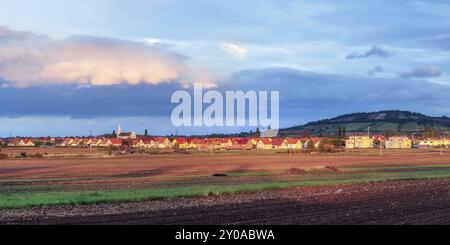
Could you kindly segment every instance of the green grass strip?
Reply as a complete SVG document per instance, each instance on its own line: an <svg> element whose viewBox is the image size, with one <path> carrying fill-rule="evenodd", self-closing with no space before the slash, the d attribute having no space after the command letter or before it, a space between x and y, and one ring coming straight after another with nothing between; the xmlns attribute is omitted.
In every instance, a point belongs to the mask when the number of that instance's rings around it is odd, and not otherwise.
<svg viewBox="0 0 450 245"><path fill-rule="evenodd" d="M219 195L252 192L266 190L287 189L285 188L308 186L323 186L345 184L352 184L404 180L411 180L437 178L445 178L450 177L450 171L428 171L427 173L407 172L400 175L394 174L372 175L365 175L357 174L353 175L348 175L343 179L330 179L312 180L288 182L281 182L246 184L226 185L200 185L185 187L180 187L153 189L113 190L86 191L64 192L57 191L41 192L33 192L9 193L0 194L0 208L5 209L20 208L36 206L65 205L106 203L111 202L137 201L150 200L179 198L183 197L186 198L213 195Z"/></svg>

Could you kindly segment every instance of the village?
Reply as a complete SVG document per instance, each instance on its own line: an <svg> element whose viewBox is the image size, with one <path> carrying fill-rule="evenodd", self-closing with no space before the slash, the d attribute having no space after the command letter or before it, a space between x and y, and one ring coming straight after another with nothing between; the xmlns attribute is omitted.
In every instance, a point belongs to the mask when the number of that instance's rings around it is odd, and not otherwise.
<svg viewBox="0 0 450 245"><path fill-rule="evenodd" d="M174 136L170 137L166 136L151 137L147 135L147 131L141 136L133 132L124 132L119 125L118 130L113 132L112 136L92 137L60 137L22 138L0 138L0 146L5 147L82 147L115 148L124 147L134 149L164 149L221 150L315 150L313 149L328 151L335 149L369 149L373 148L400 149L423 148L450 148L450 137L416 139L412 139L407 136L395 136L387 137L383 135L355 135L343 138L341 137L289 137L285 138L269 137L227 137L217 138L213 137L205 138Z"/></svg>

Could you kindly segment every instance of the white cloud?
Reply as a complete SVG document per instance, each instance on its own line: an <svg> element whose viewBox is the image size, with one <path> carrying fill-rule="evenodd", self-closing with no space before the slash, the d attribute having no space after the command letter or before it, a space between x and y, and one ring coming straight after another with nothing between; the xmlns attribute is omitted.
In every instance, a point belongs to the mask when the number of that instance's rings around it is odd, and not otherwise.
<svg viewBox="0 0 450 245"><path fill-rule="evenodd" d="M162 40L155 38L148 38L144 40L146 41L145 42L149 43L150 45L154 45L164 43Z"/></svg>
<svg viewBox="0 0 450 245"><path fill-rule="evenodd" d="M171 51L162 46L151 46L137 42L86 36L77 36L60 40L54 40L44 36L40 36L25 32L17 32L4 28L0 28L0 78L9 82L12 86L25 87L53 84L71 83L93 85L110 85L123 83L134 84L144 83L155 84L177 81L184 84L203 79L203 83L212 84L212 76L198 73L201 69L189 66L186 62L187 58L182 55Z"/></svg>
<svg viewBox="0 0 450 245"><path fill-rule="evenodd" d="M246 56L248 52L248 49L245 47L240 46L237 44L229 42L230 43L222 43L221 46L225 51L232 55L237 57L242 58Z"/></svg>

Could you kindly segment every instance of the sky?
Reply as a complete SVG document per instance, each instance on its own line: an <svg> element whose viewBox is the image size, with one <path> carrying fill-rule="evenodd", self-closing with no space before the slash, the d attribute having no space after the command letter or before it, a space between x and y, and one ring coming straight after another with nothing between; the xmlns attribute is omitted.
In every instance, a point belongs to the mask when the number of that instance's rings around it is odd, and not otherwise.
<svg viewBox="0 0 450 245"><path fill-rule="evenodd" d="M213 128L201 127L174 127L169 118L175 105L170 103L171 95L178 90L191 91L193 82L202 82L205 88L223 92L229 90L280 91L280 127L293 126L320 119L333 117L344 113L393 109L409 110L435 116L450 115L450 17L450 2L442 0L392 1L388 0L360 1L352 0L330 1L256 1L171 0L157 1L82 0L72 1L40 0L4 0L0 12L0 136L70 136L108 133L121 124L125 130L134 130L141 134L146 128L154 135L183 134L199 134L256 130L250 127Z"/></svg>

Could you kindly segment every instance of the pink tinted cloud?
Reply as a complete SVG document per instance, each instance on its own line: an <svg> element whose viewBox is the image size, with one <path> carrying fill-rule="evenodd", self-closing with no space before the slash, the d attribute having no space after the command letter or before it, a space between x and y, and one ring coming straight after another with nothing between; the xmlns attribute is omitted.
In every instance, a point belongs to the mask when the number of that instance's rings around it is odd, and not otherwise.
<svg viewBox="0 0 450 245"><path fill-rule="evenodd" d="M188 84L197 80L206 79L201 82L213 85L213 79L207 72L195 67L191 67L186 63L187 57L158 46L150 46L137 42L86 36L77 36L61 40L53 40L47 37L25 32L17 32L4 28L0 28L0 77L8 82L11 86L24 87L71 83L91 85L95 86L121 84L121 83L136 84L143 83L152 84L167 83L176 81L183 84Z"/></svg>

